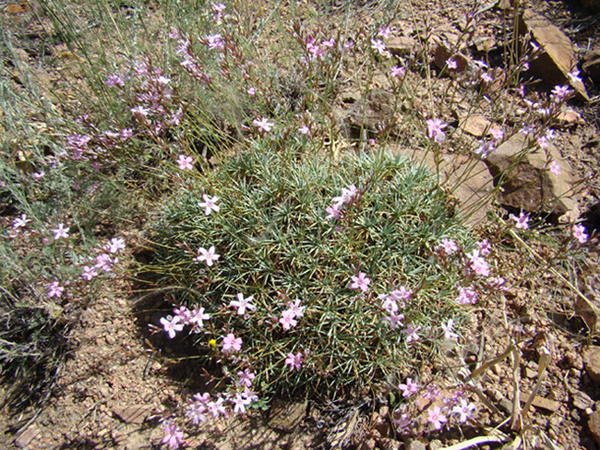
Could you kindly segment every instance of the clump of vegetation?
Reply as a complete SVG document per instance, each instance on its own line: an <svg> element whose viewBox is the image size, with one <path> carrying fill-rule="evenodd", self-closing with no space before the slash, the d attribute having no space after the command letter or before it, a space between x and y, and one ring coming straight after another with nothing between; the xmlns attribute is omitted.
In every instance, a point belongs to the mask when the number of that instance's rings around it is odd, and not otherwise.
<svg viewBox="0 0 600 450"><path fill-rule="evenodd" d="M464 314L458 301L462 284L473 284L478 276L468 264L447 264L444 257L440 263L438 247L451 240L467 252L478 248L456 216L456 206L427 170L406 159L383 152L344 157L340 160L302 153L303 141L300 137L279 152L271 150L274 142L267 136L258 140L255 148L230 159L208 176L189 176L175 197L167 199L164 217L156 229L158 254L153 270L161 274L160 286L168 286L175 303L174 315L162 320L163 327L172 336L188 327L201 354L222 361L225 375L248 369L257 377L251 386L263 393L300 391L332 398L342 393L374 385L385 376L401 374L419 359L436 352L436 344L444 335L443 327L450 320L460 325ZM459 249L450 245L448 255Z"/></svg>

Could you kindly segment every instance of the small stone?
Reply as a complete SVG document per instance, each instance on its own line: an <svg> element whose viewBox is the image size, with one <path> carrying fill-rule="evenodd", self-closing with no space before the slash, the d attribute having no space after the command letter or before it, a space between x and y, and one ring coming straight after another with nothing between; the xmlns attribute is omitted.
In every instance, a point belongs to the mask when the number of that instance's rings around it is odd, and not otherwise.
<svg viewBox="0 0 600 450"><path fill-rule="evenodd" d="M395 36L386 41L386 46L388 50L392 55L401 56L405 56L409 55L417 48L418 42L414 39L410 37L402 36L397 37Z"/></svg>
<svg viewBox="0 0 600 450"><path fill-rule="evenodd" d="M437 440L434 440L430 441L428 448L428 450L437 450L443 448L444 446L441 441L436 439Z"/></svg>
<svg viewBox="0 0 600 450"><path fill-rule="evenodd" d="M588 374L596 383L600 383L600 347L592 346L585 351L583 356L585 368Z"/></svg>
<svg viewBox="0 0 600 450"><path fill-rule="evenodd" d="M535 396L533 399L531 404L537 408L539 408L554 412L558 411L560 407L560 402L541 397ZM522 395L521 398L524 403L528 398L528 396Z"/></svg>
<svg viewBox="0 0 600 450"><path fill-rule="evenodd" d="M592 399L584 392L578 391L573 392L573 406L580 410L586 410L593 407L594 403Z"/></svg>
<svg viewBox="0 0 600 450"><path fill-rule="evenodd" d="M533 379L537 377L538 373L538 371L530 368L531 367L525 367L525 374L526 378Z"/></svg>
<svg viewBox="0 0 600 450"><path fill-rule="evenodd" d="M34 424L25 429L15 440L15 445L19 448L25 448L40 434L41 430Z"/></svg>
<svg viewBox="0 0 600 450"><path fill-rule="evenodd" d="M462 118L459 122L459 128L460 128L467 133L472 135L478 138L482 138L486 132L491 128L491 122L486 117L480 114L471 114L466 117Z"/></svg>
<svg viewBox="0 0 600 450"><path fill-rule="evenodd" d="M134 405L132 406L118 407L114 407L112 410L113 413L126 423L141 424L145 422L147 418L151 415L153 408L150 406L142 406Z"/></svg>
<svg viewBox="0 0 600 450"><path fill-rule="evenodd" d="M292 432L300 423L306 415L307 407L307 402L301 403L292 403L276 400L270 408L268 426L274 429L286 432Z"/></svg>
<svg viewBox="0 0 600 450"><path fill-rule="evenodd" d="M409 442L406 445L406 450L427 450L426 445L426 444L420 441L414 440Z"/></svg>
<svg viewBox="0 0 600 450"><path fill-rule="evenodd" d="M571 108L566 108L565 110L560 112L557 117L557 121L556 125L561 128L568 128L573 127L579 124L583 124L584 122L580 114Z"/></svg>
<svg viewBox="0 0 600 450"><path fill-rule="evenodd" d="M444 45L442 44L437 46L434 53L434 62L436 66L440 69L445 69L446 73L461 73L465 71L468 67L468 62L465 56L458 53L454 54ZM454 60L456 63L456 69L448 69L447 64L450 59Z"/></svg>

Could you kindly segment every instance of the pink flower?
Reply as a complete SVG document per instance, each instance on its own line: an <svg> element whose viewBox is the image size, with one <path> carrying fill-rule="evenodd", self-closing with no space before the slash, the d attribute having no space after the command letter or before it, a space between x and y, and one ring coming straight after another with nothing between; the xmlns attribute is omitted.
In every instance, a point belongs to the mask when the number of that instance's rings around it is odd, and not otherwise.
<svg viewBox="0 0 600 450"><path fill-rule="evenodd" d="M456 300L457 303L462 304L475 304L477 300L477 296L476 292L469 288L464 288L460 287L459 290L459 296Z"/></svg>
<svg viewBox="0 0 600 450"><path fill-rule="evenodd" d="M446 323L442 323L441 326L444 332L444 337L447 339L454 339L459 337L457 334L452 331L453 327L453 319L449 319Z"/></svg>
<svg viewBox="0 0 600 450"><path fill-rule="evenodd" d="M89 281L94 277L98 275L98 273L96 272L94 267L85 266L84 265L83 270L82 278L88 281Z"/></svg>
<svg viewBox="0 0 600 450"><path fill-rule="evenodd" d="M301 305L301 301L300 299L296 299L292 304L291 300L287 305L289 309L289 311L293 311L294 316L298 318L303 317L306 307L302 306L299 305Z"/></svg>
<svg viewBox="0 0 600 450"><path fill-rule="evenodd" d="M351 277L352 283L350 287L355 290L360 289L364 292L367 292L369 289L369 285L372 281L368 278L367 278L365 273L361 272L359 272L358 276L353 276Z"/></svg>
<svg viewBox="0 0 600 450"><path fill-rule="evenodd" d="M525 230L529 228L528 221L529 223L529 215L525 215L525 213L521 212L519 217L517 217L512 214L510 214L510 218L515 221L515 224L516 228L521 229L525 229Z"/></svg>
<svg viewBox="0 0 600 450"><path fill-rule="evenodd" d="M252 383L255 377L255 374L249 371L249 369L245 369L244 372L240 371L237 374L239 378L239 383L249 388L252 386Z"/></svg>
<svg viewBox="0 0 600 450"><path fill-rule="evenodd" d="M229 333L223 340L222 347L222 351L225 353L239 352L241 350L242 340L241 338L236 338L233 333Z"/></svg>
<svg viewBox="0 0 600 450"><path fill-rule="evenodd" d="M288 309L288 310L283 311L282 316L279 320L279 321L285 330L288 330L296 326L298 322L295 319L295 315L294 311Z"/></svg>
<svg viewBox="0 0 600 450"><path fill-rule="evenodd" d="M184 444L183 432L176 425L173 420L169 420L164 422L162 426L165 433L165 435L162 441L163 444L167 444L173 449L178 449L180 444Z"/></svg>
<svg viewBox="0 0 600 450"><path fill-rule="evenodd" d="M261 120L255 119L253 121L253 125L261 132L270 132L274 124L268 121L264 116Z"/></svg>
<svg viewBox="0 0 600 450"><path fill-rule="evenodd" d="M290 370L299 370L301 367L303 363L303 357L302 353L298 352L295 356L294 354L290 352L287 356L285 362L289 367L290 365Z"/></svg>
<svg viewBox="0 0 600 450"><path fill-rule="evenodd" d="M404 321L405 315L403 314L396 314L394 311L389 312L389 316L386 317L382 320L386 321L390 323L390 329L395 329L397 325L402 327L404 325L402 321L403 319Z"/></svg>
<svg viewBox="0 0 600 450"><path fill-rule="evenodd" d="M358 193L357 187L353 184L345 188L341 188L341 196L332 198L334 203L339 209L344 204L348 204L355 198Z"/></svg>
<svg viewBox="0 0 600 450"><path fill-rule="evenodd" d="M205 405L200 402L196 401L189 404L185 416L191 419L193 425L199 425L200 422L206 422L206 414L205 416L206 409Z"/></svg>
<svg viewBox="0 0 600 450"><path fill-rule="evenodd" d="M125 244L123 239L116 238L112 238L111 241L104 247L111 253L117 253L125 249Z"/></svg>
<svg viewBox="0 0 600 450"><path fill-rule="evenodd" d="M453 58L451 58L446 61L446 63L448 68L454 70L458 68L457 61Z"/></svg>
<svg viewBox="0 0 600 450"><path fill-rule="evenodd" d="M180 318L176 316L172 318L169 316L160 319L160 323L163 325L164 331L168 333L170 339L174 338L177 332L182 331L184 327L184 324L180 322Z"/></svg>
<svg viewBox="0 0 600 450"><path fill-rule="evenodd" d="M569 89L569 87L567 86L563 86L557 85L552 91L552 99L557 103L559 103L563 101L569 97L573 94L573 90Z"/></svg>
<svg viewBox="0 0 600 450"><path fill-rule="evenodd" d="M468 403L468 401L464 398L459 398L458 400L459 404L452 409L452 413L458 415L458 419L461 423L465 423L469 419L473 417L473 413L476 407L476 405L472 403Z"/></svg>
<svg viewBox="0 0 600 450"><path fill-rule="evenodd" d="M221 50L224 49L224 43L222 37L218 32L217 34L204 36L207 42L208 47L210 50L215 49Z"/></svg>
<svg viewBox="0 0 600 450"><path fill-rule="evenodd" d="M446 254L450 254L458 250L457 244L454 240L446 239L442 239L441 242L440 246L438 246L438 248L443 250Z"/></svg>
<svg viewBox="0 0 600 450"><path fill-rule="evenodd" d="M435 119L427 119L426 123L428 127L428 131L427 136L431 139L438 143L443 141L447 137L443 131L444 128L448 126L448 125L444 123L439 119Z"/></svg>
<svg viewBox="0 0 600 450"><path fill-rule="evenodd" d="M485 72L481 74L481 78L484 83L489 84L493 81L493 77L486 72Z"/></svg>
<svg viewBox="0 0 600 450"><path fill-rule="evenodd" d="M335 204L331 206L326 208L326 211L328 214L325 219L328 220L330 219L339 220L341 213L340 206L337 205L339 204Z"/></svg>
<svg viewBox="0 0 600 450"><path fill-rule="evenodd" d="M48 295L49 297L53 297L60 298L64 290L64 287L60 286L58 281L55 281L48 285Z"/></svg>
<svg viewBox="0 0 600 450"><path fill-rule="evenodd" d="M253 299L253 295L245 299L242 293L237 294L238 301L231 301L230 306L237 308L237 314L242 316L246 314L246 310L255 311L256 307L250 303Z"/></svg>
<svg viewBox="0 0 600 450"><path fill-rule="evenodd" d="M247 91L248 95L251 95L249 96L254 97L256 94L256 89L253 87L249 87Z"/></svg>
<svg viewBox="0 0 600 450"><path fill-rule="evenodd" d="M69 237L68 230L69 232L69 227L64 227L63 223L60 223L56 229L54 229L50 230L54 233L54 239L57 240L61 238L67 238Z"/></svg>
<svg viewBox="0 0 600 450"><path fill-rule="evenodd" d="M588 236L585 232L585 227L582 225L575 225L573 228L573 237L577 239L582 244L583 244L588 241Z"/></svg>
<svg viewBox="0 0 600 450"><path fill-rule="evenodd" d="M473 271L477 274L485 277L489 276L490 272L489 270L489 266L485 260L479 255L479 250L475 250L471 253L466 255L470 260L470 266Z"/></svg>
<svg viewBox="0 0 600 450"><path fill-rule="evenodd" d="M115 258L113 261L108 254L101 254L96 256L96 261L97 261L94 267L105 271L108 272L112 271L112 267L114 263L118 262L118 258Z"/></svg>
<svg viewBox="0 0 600 450"><path fill-rule="evenodd" d="M386 47L382 40L380 39L371 39L371 48L376 51L381 55L385 55L386 53Z"/></svg>
<svg viewBox="0 0 600 450"><path fill-rule="evenodd" d="M44 177L45 175L46 174L42 171L38 171L40 172L34 172L32 175L33 178L37 180L38 180Z"/></svg>
<svg viewBox="0 0 600 450"><path fill-rule="evenodd" d="M419 326L415 328L412 324L409 324L405 329L401 331L401 333L406 335L406 342L407 344L413 341L416 341L420 339L419 335L416 333L423 327Z"/></svg>
<svg viewBox="0 0 600 450"><path fill-rule="evenodd" d="M433 426L437 430L442 429L443 423L447 423L447 418L442 412L441 408L439 406L435 406L428 409L428 420Z"/></svg>
<svg viewBox="0 0 600 450"><path fill-rule="evenodd" d="M476 244L480 249L481 256L482 255L486 255L490 254L491 250L491 246L490 242L486 239L484 240L476 243Z"/></svg>
<svg viewBox="0 0 600 450"><path fill-rule="evenodd" d="M504 134L503 130L497 127L493 127L489 130L489 134L492 135L493 140L497 142L502 140L504 136Z"/></svg>
<svg viewBox="0 0 600 450"><path fill-rule="evenodd" d="M311 132L309 127L305 125L301 127L298 130L300 133L310 137L311 136Z"/></svg>
<svg viewBox="0 0 600 450"><path fill-rule="evenodd" d="M390 35L391 31L390 27L386 25L379 28L378 36L380 36L384 38L384 39L388 39Z"/></svg>
<svg viewBox="0 0 600 450"><path fill-rule="evenodd" d="M183 155L185 154L181 154L178 156L178 160L179 168L182 170L192 170L193 168L192 164L191 163L193 162L193 158L189 156Z"/></svg>
<svg viewBox="0 0 600 450"><path fill-rule="evenodd" d="M391 76L394 77L398 78L399 80L403 78L405 76L406 72L406 68L404 67L393 67L391 71Z"/></svg>
<svg viewBox="0 0 600 450"><path fill-rule="evenodd" d="M13 221L13 226L12 224L13 229L17 230L17 229L22 227L26 227L27 223L31 221L31 220L27 218L25 214L21 214L21 216L20 217L16 217Z"/></svg>
<svg viewBox="0 0 600 450"><path fill-rule="evenodd" d="M251 399L242 394L238 393L236 393L234 397L230 400L234 405L234 413L241 414L245 413L246 409L246 405L247 407L252 401Z"/></svg>
<svg viewBox="0 0 600 450"><path fill-rule="evenodd" d="M419 386L415 383L413 382L412 378L407 378L406 383L404 384L399 384L398 389L403 392L403 397L408 397L413 394L417 393L419 390Z"/></svg>
<svg viewBox="0 0 600 450"><path fill-rule="evenodd" d="M198 202L198 206L202 208L206 208L205 211L205 215L210 215L212 211L218 212L220 211L220 207L216 204L219 200L219 197L215 196L211 197L205 194L202 195L204 202Z"/></svg>
<svg viewBox="0 0 600 450"><path fill-rule="evenodd" d="M561 171L561 167L559 163L555 161L552 161L549 166L550 171L556 175L560 175Z"/></svg>
<svg viewBox="0 0 600 450"><path fill-rule="evenodd" d="M212 266L214 261L217 261L221 256L215 253L215 247L211 246L208 250L202 247L198 247L198 256L193 260L200 262L205 262L208 267Z"/></svg>
<svg viewBox="0 0 600 450"><path fill-rule="evenodd" d="M201 307L196 307L191 311L189 312L189 316L188 320L189 324L194 326L195 332L198 333L203 326L203 321L206 321L210 319L210 315L205 313L205 308Z"/></svg>

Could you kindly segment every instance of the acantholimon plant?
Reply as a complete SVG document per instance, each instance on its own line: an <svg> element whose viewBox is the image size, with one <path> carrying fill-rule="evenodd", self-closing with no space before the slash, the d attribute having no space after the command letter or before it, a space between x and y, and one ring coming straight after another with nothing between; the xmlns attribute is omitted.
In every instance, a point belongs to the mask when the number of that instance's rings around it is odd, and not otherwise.
<svg viewBox="0 0 600 450"><path fill-rule="evenodd" d="M458 337L451 329L466 321L466 304L475 303L482 279L489 276L489 268L473 238L460 221L455 200L437 185L435 177L414 161L384 152L349 154L337 159L321 154L303 154L299 146L274 152L271 140L263 137L250 149L227 160L214 170L185 180L184 187L165 202L162 216L155 230L157 254L151 270L158 274L160 287L168 287L174 311L160 320L160 330L173 338L179 333L191 333L198 353L221 364L223 377L230 379L229 392L225 397L238 413L261 394L281 392L316 394L330 398L368 387L387 376L405 373L421 360L434 357L439 343L449 337ZM198 410L206 411L209 397L197 397Z"/></svg>

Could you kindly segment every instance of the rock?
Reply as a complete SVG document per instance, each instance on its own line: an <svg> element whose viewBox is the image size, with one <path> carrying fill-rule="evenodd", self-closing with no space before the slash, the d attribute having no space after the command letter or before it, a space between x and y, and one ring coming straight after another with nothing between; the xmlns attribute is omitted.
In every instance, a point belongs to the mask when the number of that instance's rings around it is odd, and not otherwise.
<svg viewBox="0 0 600 450"><path fill-rule="evenodd" d="M576 56L572 42L560 29L547 19L530 9L525 9L520 19L519 30L520 34L530 33L533 39L545 52L530 63L530 72L545 82L554 85L570 84L582 99L589 101L588 95L582 81L576 80L571 80L568 74L576 68L577 62Z"/></svg>
<svg viewBox="0 0 600 450"><path fill-rule="evenodd" d="M537 408L539 408L554 412L558 411L560 407L560 402L537 396L535 396L532 401L531 405ZM524 404L528 399L529 395L521 394L521 400Z"/></svg>
<svg viewBox="0 0 600 450"><path fill-rule="evenodd" d="M151 414L154 409L150 406L133 405L129 406L119 407L114 407L111 411L125 423L140 424L144 423Z"/></svg>
<svg viewBox="0 0 600 450"><path fill-rule="evenodd" d="M367 132L372 137L378 133L380 127L389 127L390 135L393 136L397 134L396 118L394 113L393 106L396 101L394 94L384 89L373 89L369 94L365 103L363 99L358 99L350 109L345 118L350 130L350 137L361 138L360 134L362 130Z"/></svg>
<svg viewBox="0 0 600 450"><path fill-rule="evenodd" d="M307 409L307 402L300 403L296 402L294 403L275 400L272 405L269 411L269 418L268 425L270 428L285 432L292 432L300 423L306 415Z"/></svg>
<svg viewBox="0 0 600 450"><path fill-rule="evenodd" d="M566 108L558 114L557 119L557 127L563 129L573 127L577 125L585 123L582 118L580 114L571 108Z"/></svg>
<svg viewBox="0 0 600 450"><path fill-rule="evenodd" d="M584 56L582 67L582 71L590 77L595 84L600 84L600 49L596 49L589 52Z"/></svg>
<svg viewBox="0 0 600 450"><path fill-rule="evenodd" d="M420 441L414 440L407 443L405 443L406 447L406 450L427 450L426 445L426 444Z"/></svg>
<svg viewBox="0 0 600 450"><path fill-rule="evenodd" d="M15 440L15 446L19 448L25 448L40 434L41 430L34 424L26 428Z"/></svg>
<svg viewBox="0 0 600 450"><path fill-rule="evenodd" d="M591 379L597 383L600 383L600 347L594 346L590 346L585 352L583 356L584 361L584 365L587 372Z"/></svg>
<svg viewBox="0 0 600 450"><path fill-rule="evenodd" d="M497 42L496 41L493 37L489 36L482 36L484 37L477 38L474 42L475 47L478 52L482 52L488 53L489 51L497 46Z"/></svg>
<svg viewBox="0 0 600 450"><path fill-rule="evenodd" d="M439 440L436 439L429 442L428 450L435 450L442 449L444 446L440 440Z"/></svg>
<svg viewBox="0 0 600 450"><path fill-rule="evenodd" d="M439 170L442 186L452 190L452 196L456 200L458 208L466 224L474 226L481 223L491 209L491 199L490 192L493 188L493 179L484 163L461 155L447 154L439 158ZM421 150L402 148L396 149L390 149L394 154L400 153L417 161L423 161L435 174L436 168L436 162L433 153Z"/></svg>
<svg viewBox="0 0 600 450"><path fill-rule="evenodd" d="M401 442L394 439L383 437L385 438L382 438L378 439L378 446L383 450L400 450L402 446Z"/></svg>
<svg viewBox="0 0 600 450"><path fill-rule="evenodd" d="M596 410L595 412L590 415L588 422L588 426L592 435L597 443L600 444L600 410Z"/></svg>
<svg viewBox="0 0 600 450"><path fill-rule="evenodd" d="M572 393L573 397L573 406L580 410L586 410L593 407L594 401L584 392L580 391L576 391Z"/></svg>
<svg viewBox="0 0 600 450"><path fill-rule="evenodd" d="M416 51L418 44L417 40L410 37L402 36L395 36L386 41L386 46L389 52L393 55L402 57L403 56L407 56Z"/></svg>
<svg viewBox="0 0 600 450"><path fill-rule="evenodd" d="M518 210L561 216L568 212L576 217L577 203L570 195L572 178L569 164L562 157L554 145L550 144L548 148L543 151L536 146L528 150L531 146L527 137L522 133L517 133L498 147L496 151L490 154L485 160L497 186L501 185L497 200L504 206ZM552 160L558 162L561 168L561 174L557 175L547 169L548 162L546 151Z"/></svg>
<svg viewBox="0 0 600 450"><path fill-rule="evenodd" d="M449 49L445 45L441 44L436 47L434 54L434 64L441 70L445 70L445 74L452 73L461 73L465 71L468 67L468 61L465 56L459 53L451 53ZM449 68L447 65L449 59L455 60L457 67L455 68Z"/></svg>
<svg viewBox="0 0 600 450"><path fill-rule="evenodd" d="M490 129L491 123L486 117L481 114L471 114L459 120L459 128L467 133L479 138L483 137L485 133Z"/></svg>

